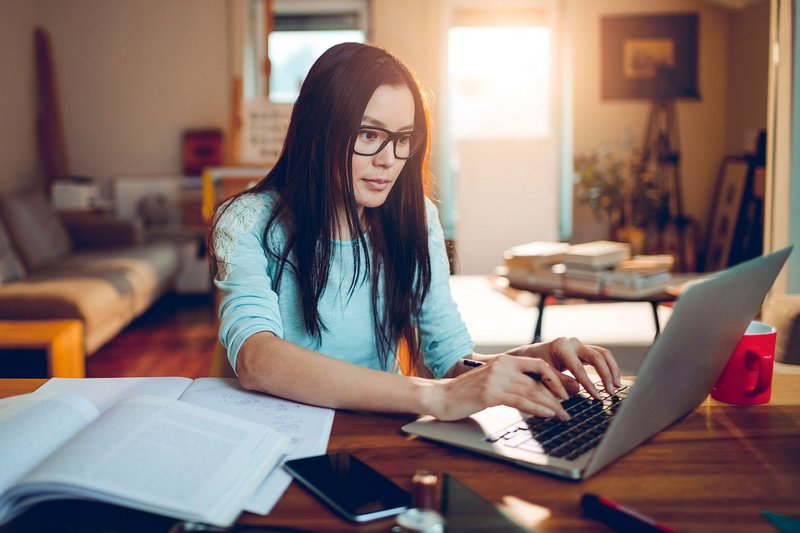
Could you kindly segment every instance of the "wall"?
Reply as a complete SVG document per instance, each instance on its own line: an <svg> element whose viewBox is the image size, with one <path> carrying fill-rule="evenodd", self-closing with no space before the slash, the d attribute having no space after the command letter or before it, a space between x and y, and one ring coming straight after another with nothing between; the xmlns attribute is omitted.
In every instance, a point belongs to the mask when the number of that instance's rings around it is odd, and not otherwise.
<svg viewBox="0 0 800 533"><path fill-rule="evenodd" d="M33 30L36 24L36 14L35 3L28 0L0 0L0 67L0 170L0 192L19 189L34 181L37 174L37 160L34 121L36 104L33 37Z"/></svg>
<svg viewBox="0 0 800 533"><path fill-rule="evenodd" d="M370 0L370 32L368 38L370 42L387 49L404 61L415 73L427 91L435 128L441 127L437 120L440 115L443 76L439 74L443 70L442 43L439 34L442 23L442 10L440 1L421 0ZM432 169L439 169L441 153L435 137L432 152Z"/></svg>
<svg viewBox="0 0 800 533"><path fill-rule="evenodd" d="M573 41L574 111L574 154L588 153L601 145L614 143L628 136L637 144L641 145L650 102L634 100L603 101L600 97L600 18L605 15L668 12L698 12L700 17L699 34L699 91L702 99L695 101L679 101L676 106L682 159L682 179L684 212L704 225L707 215L720 162L726 150L727 71L728 11L709 3L690 0L605 0L601 1L569 0L567 15L571 33L577 38ZM576 209L575 231L598 226L585 210ZM585 238L608 236L586 233Z"/></svg>
<svg viewBox="0 0 800 533"><path fill-rule="evenodd" d="M788 242L779 244L791 244L795 247L787 269L785 292L795 294L800 294L800 163L796 154L800 154L800 109L795 104L792 108L792 152L791 173L789 177L789 204L787 212L788 218ZM792 95L791 102L800 102L800 39L794 39L794 49L792 53L793 63ZM794 9L793 14L793 28L795 35L800 27L800 10Z"/></svg>
<svg viewBox="0 0 800 533"><path fill-rule="evenodd" d="M726 113L728 118L726 154L738 154L753 152L758 131L766 128L769 64L769 27L770 5L768 0L730 14L730 46L728 52L728 103ZM748 38L736 38L745 34Z"/></svg>
<svg viewBox="0 0 800 533"><path fill-rule="evenodd" d="M104 0L38 0L39 22L49 31L54 52L63 117L72 173L101 179L123 173L181 173L181 133L185 128L208 127L227 128L229 117L229 80L227 62L226 3L215 0L138 0L134 2L108 2Z"/></svg>
<svg viewBox="0 0 800 533"><path fill-rule="evenodd" d="M795 103L800 96L800 40L794 38L800 26L800 11L796 10L794 0L771 0L771 22L770 37L774 52L769 71L768 133L766 175L764 247L766 251L774 251L790 245L795 246L795 250L773 286L772 293L778 295L800 293L800 259L798 255L800 244L800 166L796 155L800 147L800 110Z"/></svg>

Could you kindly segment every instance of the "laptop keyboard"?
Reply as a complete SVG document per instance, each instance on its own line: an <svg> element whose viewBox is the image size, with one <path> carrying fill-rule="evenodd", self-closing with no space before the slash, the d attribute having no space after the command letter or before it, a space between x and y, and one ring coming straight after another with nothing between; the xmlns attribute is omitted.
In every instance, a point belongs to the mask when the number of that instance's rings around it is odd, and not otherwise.
<svg viewBox="0 0 800 533"><path fill-rule="evenodd" d="M560 403L571 417L569 421L563 422L555 418L543 418L532 416L487 437L486 441L499 443L507 447L547 454L551 456L572 460L597 446L611 420L627 395L629 387L623 386L612 395L605 390L601 381L595 384L601 398L597 400L584 391Z"/></svg>

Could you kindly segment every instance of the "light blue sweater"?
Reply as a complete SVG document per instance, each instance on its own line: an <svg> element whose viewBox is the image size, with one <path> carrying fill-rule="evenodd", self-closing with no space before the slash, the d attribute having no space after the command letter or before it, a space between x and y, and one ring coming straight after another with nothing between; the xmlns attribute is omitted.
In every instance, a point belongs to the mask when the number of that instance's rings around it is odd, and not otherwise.
<svg viewBox="0 0 800 533"><path fill-rule="evenodd" d="M225 348L231 365L236 369L236 358L244 341L257 332L267 331L302 347L368 368L381 369L374 335L370 281L363 276L365 262L362 256L362 277L350 295L354 268L352 252L353 241L336 241L328 285L321 298L318 307L321 319L327 330L323 332L319 343L307 333L304 324L297 281L290 269L286 268L277 291L272 290L272 281L277 272L277 263L266 255L263 244L265 226L274 205L274 193L261 192L244 195L234 200L220 217L215 229L213 240L219 271L214 283L221 292L219 338ZM419 323L419 338L425 362L436 378L440 378L462 357L473 354L473 343L451 297L449 282L449 270L443 234L435 204L426 199L427 222L432 274L431 288L423 305ZM272 250L281 250L285 236L276 225L269 234ZM398 371L393 355L389 361L390 370Z"/></svg>

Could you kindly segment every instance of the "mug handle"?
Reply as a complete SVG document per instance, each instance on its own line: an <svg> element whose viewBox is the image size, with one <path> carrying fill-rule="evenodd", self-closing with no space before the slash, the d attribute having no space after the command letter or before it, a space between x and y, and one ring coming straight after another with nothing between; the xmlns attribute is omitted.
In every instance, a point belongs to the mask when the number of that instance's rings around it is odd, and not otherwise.
<svg viewBox="0 0 800 533"><path fill-rule="evenodd" d="M754 351L748 350L747 353L747 358L754 361L757 371L757 376L756 383L751 387L747 387L746 394L751 395L760 394L766 391L770 385L771 377L766 366L768 363L768 357L760 355Z"/></svg>

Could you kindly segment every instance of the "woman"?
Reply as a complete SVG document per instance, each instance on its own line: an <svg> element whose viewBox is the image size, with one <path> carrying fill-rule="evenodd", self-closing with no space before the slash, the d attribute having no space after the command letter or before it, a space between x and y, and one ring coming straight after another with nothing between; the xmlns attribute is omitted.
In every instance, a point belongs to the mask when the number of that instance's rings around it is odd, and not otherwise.
<svg viewBox="0 0 800 533"><path fill-rule="evenodd" d="M592 395L598 396L581 363L592 364L609 391L619 384L618 368L610 351L568 339L521 347L492 357L473 353L471 340L450 296L443 235L436 209L424 192L428 177L429 115L418 85L410 71L396 58L380 48L348 42L328 49L312 66L294 106L283 150L274 168L256 186L221 207L212 230L211 249L218 270L214 284L222 291L220 338L243 387L307 403L337 408L430 414L444 420L460 419L491 405L505 404L539 416L569 418L559 403L583 385ZM396 348L402 344L413 367L423 369L420 376L400 375ZM464 358L486 363L479 367L465 365ZM562 373L569 369L576 379Z"/></svg>

